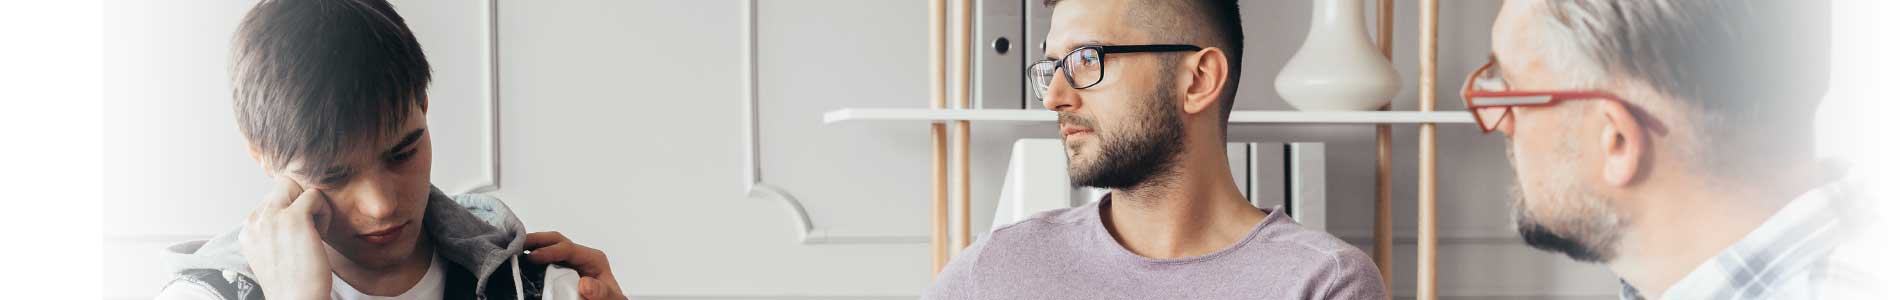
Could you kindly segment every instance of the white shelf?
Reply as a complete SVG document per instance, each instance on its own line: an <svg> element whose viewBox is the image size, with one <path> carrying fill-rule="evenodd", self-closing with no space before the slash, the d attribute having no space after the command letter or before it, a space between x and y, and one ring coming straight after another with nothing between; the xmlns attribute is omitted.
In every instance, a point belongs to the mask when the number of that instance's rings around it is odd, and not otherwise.
<svg viewBox="0 0 1900 300"><path fill-rule="evenodd" d="M1470 112L1460 111L1420 112L1410 111L1242 111L1232 111L1229 122L1235 124L1410 124L1437 123L1474 123ZM824 123L829 124L852 121L993 121L1016 122L1054 122L1057 116L1054 112L1043 110L987 109L962 110L956 109L896 109L874 108L845 108L830 111L824 114Z"/></svg>

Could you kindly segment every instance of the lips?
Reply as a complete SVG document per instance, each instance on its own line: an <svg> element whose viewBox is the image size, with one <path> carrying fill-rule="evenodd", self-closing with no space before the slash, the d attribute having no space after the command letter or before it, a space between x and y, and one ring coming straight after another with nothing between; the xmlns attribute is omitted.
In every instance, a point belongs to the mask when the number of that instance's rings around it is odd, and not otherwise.
<svg viewBox="0 0 1900 300"><path fill-rule="evenodd" d="M1090 119L1071 112L1058 112L1058 123L1061 135L1065 140L1077 135L1093 133L1092 129L1094 122Z"/></svg>
<svg viewBox="0 0 1900 300"><path fill-rule="evenodd" d="M394 226L358 235L361 238L370 244L385 244L393 242L398 238L409 223L405 222Z"/></svg>
<svg viewBox="0 0 1900 300"><path fill-rule="evenodd" d="M1082 134L1092 133L1092 130L1078 127L1064 126L1060 128L1063 137L1066 138L1077 135Z"/></svg>

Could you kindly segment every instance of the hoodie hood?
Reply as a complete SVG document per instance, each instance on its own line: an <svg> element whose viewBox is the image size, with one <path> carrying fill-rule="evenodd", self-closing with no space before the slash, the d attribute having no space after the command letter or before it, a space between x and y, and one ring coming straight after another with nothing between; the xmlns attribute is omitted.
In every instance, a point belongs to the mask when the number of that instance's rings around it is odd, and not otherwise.
<svg viewBox="0 0 1900 300"><path fill-rule="evenodd" d="M476 194L449 196L432 186L423 223L426 236L435 242L436 256L474 272L477 291L485 290L489 276L523 251L526 233L525 228L511 210L497 198L487 195ZM203 240L186 241L167 247L161 257L164 269L171 275L194 269L214 269L222 271L228 279L237 275L255 278L241 253L237 238L240 228Z"/></svg>

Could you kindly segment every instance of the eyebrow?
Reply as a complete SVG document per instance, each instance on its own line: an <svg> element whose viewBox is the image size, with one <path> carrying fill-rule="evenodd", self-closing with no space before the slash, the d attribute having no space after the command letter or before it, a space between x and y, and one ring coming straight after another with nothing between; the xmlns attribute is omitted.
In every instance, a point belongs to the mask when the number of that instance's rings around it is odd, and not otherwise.
<svg viewBox="0 0 1900 300"><path fill-rule="evenodd" d="M1074 46L1066 49L1062 49L1061 53L1065 55L1070 52L1083 47L1107 45L1099 40L1091 39L1089 40L1085 40L1078 43ZM1045 60L1051 60L1051 61L1059 59L1058 57L1050 56L1052 55L1048 50L1047 43L1045 40L1044 45L1044 50Z"/></svg>
<svg viewBox="0 0 1900 300"><path fill-rule="evenodd" d="M315 182L316 188L326 188L333 187L354 174L355 170L347 165L333 165L311 173L308 169L303 169L293 170L292 172Z"/></svg>
<svg viewBox="0 0 1900 300"><path fill-rule="evenodd" d="M425 129L419 128L407 134L395 145L388 149L383 153L382 157L386 158L395 156L403 150L416 143L424 132Z"/></svg>
<svg viewBox="0 0 1900 300"><path fill-rule="evenodd" d="M331 187L354 175L355 169L350 166L340 164L320 168L315 170L304 168L293 170L291 172L316 182L319 187ZM392 157L419 141L424 129L417 129L405 135L397 144L383 152L381 157L385 158Z"/></svg>

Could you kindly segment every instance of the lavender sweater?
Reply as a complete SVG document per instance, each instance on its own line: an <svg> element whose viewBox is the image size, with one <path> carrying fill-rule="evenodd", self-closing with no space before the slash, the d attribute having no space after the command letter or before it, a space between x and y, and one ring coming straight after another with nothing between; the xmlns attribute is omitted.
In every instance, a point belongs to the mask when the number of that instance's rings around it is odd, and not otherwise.
<svg viewBox="0 0 1900 300"><path fill-rule="evenodd" d="M1108 233L1100 218L1100 206L1109 203L1107 198L1090 205L1042 213L1024 221L995 230L953 259L922 297L926 299L1386 299L1381 277L1372 260L1358 249L1323 232L1304 229L1276 208L1248 235L1229 248L1202 256L1171 259L1151 259L1137 255L1120 246Z"/></svg>

